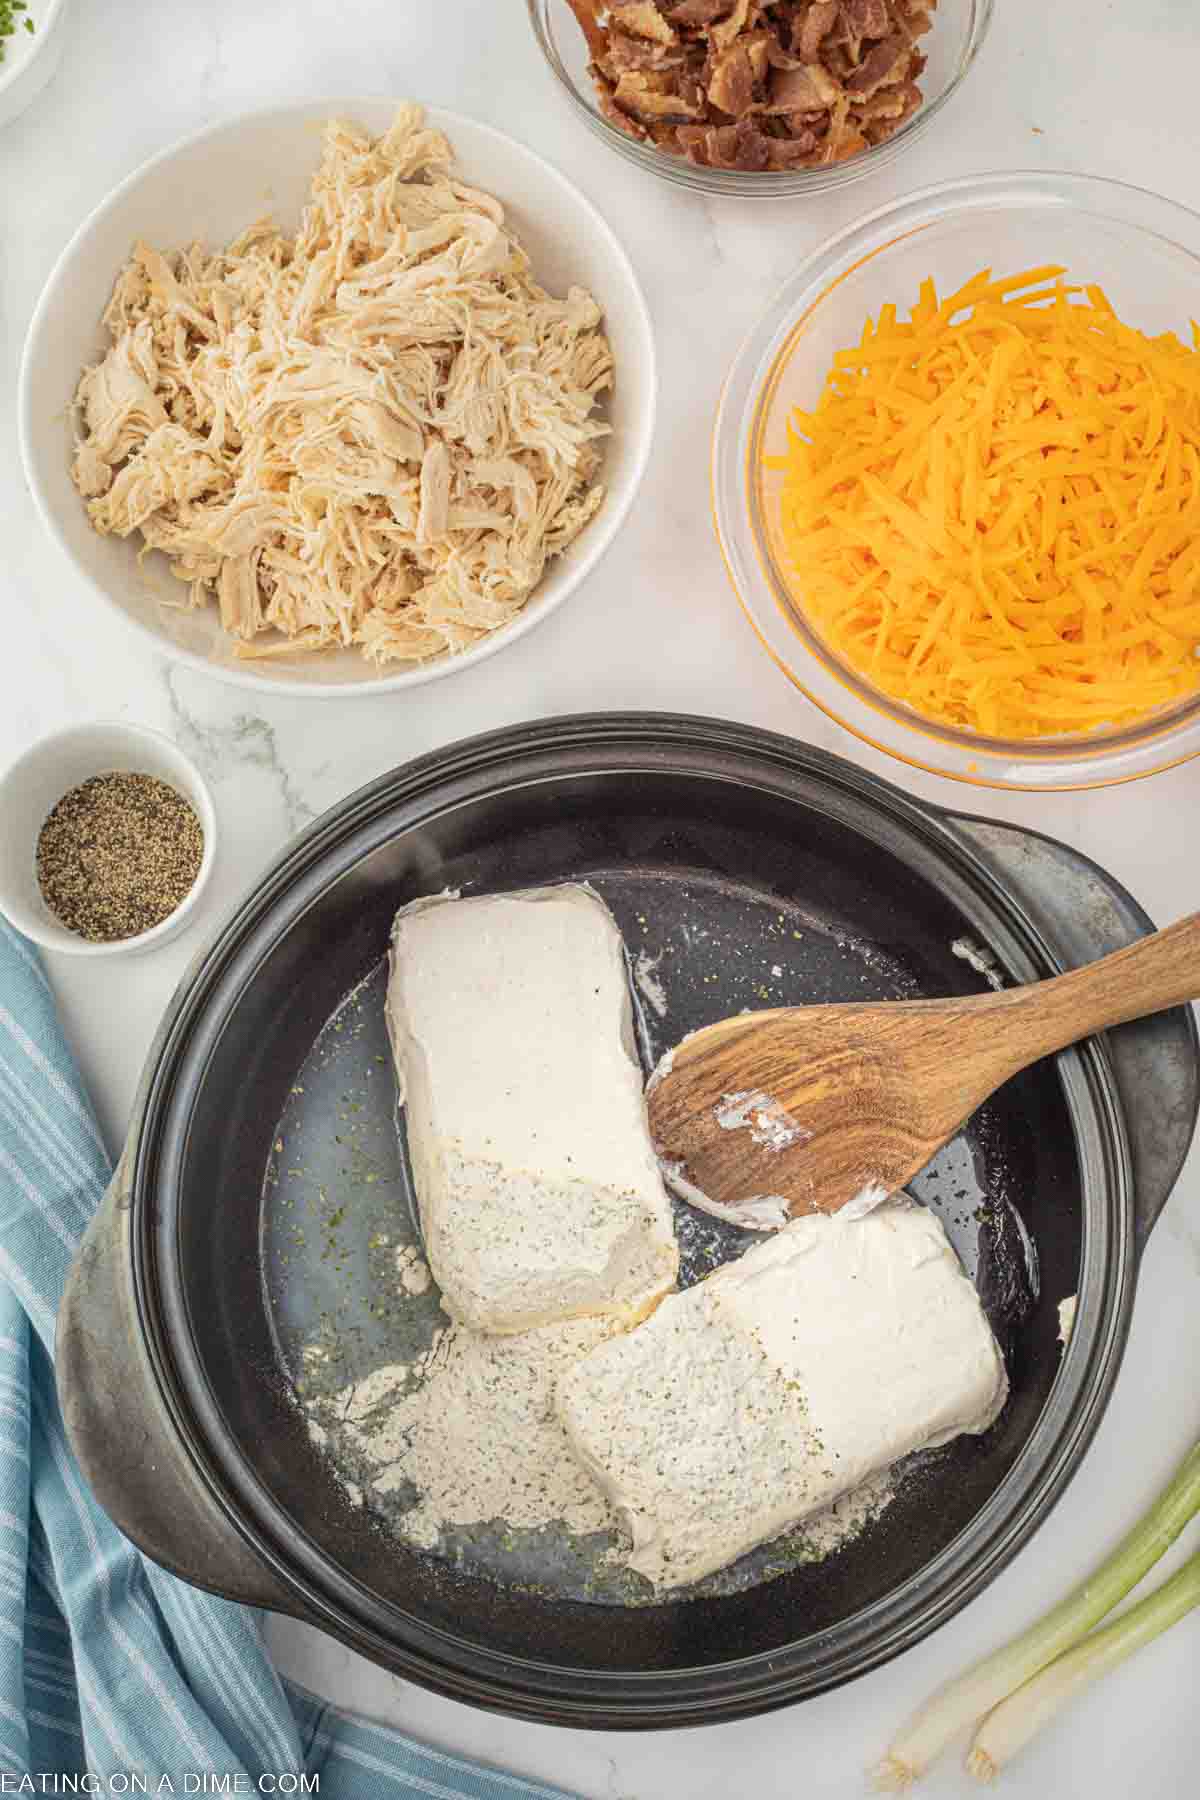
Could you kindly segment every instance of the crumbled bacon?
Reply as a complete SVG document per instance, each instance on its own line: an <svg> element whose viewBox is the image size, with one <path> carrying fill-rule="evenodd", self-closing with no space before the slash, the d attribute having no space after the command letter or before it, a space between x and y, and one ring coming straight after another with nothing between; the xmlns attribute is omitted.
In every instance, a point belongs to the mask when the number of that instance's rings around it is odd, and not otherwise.
<svg viewBox="0 0 1200 1800"><path fill-rule="evenodd" d="M812 153L820 149L820 136L814 131L805 127L788 138L767 138L769 166L773 169L781 170L808 165L812 159Z"/></svg>
<svg viewBox="0 0 1200 1800"><path fill-rule="evenodd" d="M677 47L669 47L614 29L610 33L606 50L603 54L601 64L605 73L614 78L627 71L651 69L656 70L683 64L683 52Z"/></svg>
<svg viewBox="0 0 1200 1800"><path fill-rule="evenodd" d="M890 95L895 93L895 104L889 106L886 112L878 112L864 122L863 129L868 142L873 145L883 142L897 131L915 112L920 105L922 96L918 87L913 83L907 83L898 91L891 89L885 91ZM876 107L881 104L878 97L869 104Z"/></svg>
<svg viewBox="0 0 1200 1800"><path fill-rule="evenodd" d="M612 23L622 30L664 45L673 45L677 40L671 25L653 0L610 0L607 10Z"/></svg>
<svg viewBox="0 0 1200 1800"><path fill-rule="evenodd" d="M735 43L715 58L710 75L707 90L708 98L713 108L739 119L748 112L754 100L755 80L748 53L742 45Z"/></svg>
<svg viewBox="0 0 1200 1800"><path fill-rule="evenodd" d="M876 43L847 78L845 85L849 94L861 97L871 96L881 87L907 72L910 50L905 40L897 34Z"/></svg>
<svg viewBox="0 0 1200 1800"><path fill-rule="evenodd" d="M712 44L719 49L728 47L744 32L755 27L757 23L757 16L761 9L758 0L735 0L728 12L728 16L712 26L709 34Z"/></svg>
<svg viewBox="0 0 1200 1800"><path fill-rule="evenodd" d="M615 102L615 85L597 68L593 65L593 74L597 91L597 99L600 112L613 126L636 141L645 141L649 136L647 129L633 116L624 112Z"/></svg>
<svg viewBox="0 0 1200 1800"><path fill-rule="evenodd" d="M843 26L848 36L858 42L869 39L878 39L887 35L891 27L891 21L886 0L843 0L842 11Z"/></svg>
<svg viewBox="0 0 1200 1800"><path fill-rule="evenodd" d="M686 154L693 161L704 166L729 169L762 170L768 167L768 141L749 119L731 125L683 128L678 134Z"/></svg>
<svg viewBox="0 0 1200 1800"><path fill-rule="evenodd" d="M803 14L793 22L792 43L797 55L806 63L816 63L819 59L822 42L830 34L838 15L838 0L819 0L806 8Z"/></svg>
<svg viewBox="0 0 1200 1800"><path fill-rule="evenodd" d="M604 54L606 46L606 34L597 17L598 7L594 0L567 0L584 34L590 56L595 62Z"/></svg>
<svg viewBox="0 0 1200 1800"><path fill-rule="evenodd" d="M845 161L892 136L922 104L917 82L927 62L916 43L931 27L937 0L569 0L587 38L600 110L618 128L639 140L708 167L762 172Z"/></svg>
<svg viewBox="0 0 1200 1800"><path fill-rule="evenodd" d="M668 75L645 72L630 72L622 75L612 96L615 106L638 119L648 122L654 120L680 122L701 116L702 106L689 103Z"/></svg>
<svg viewBox="0 0 1200 1800"><path fill-rule="evenodd" d="M841 91L838 85L818 63L784 71L775 71L771 77L768 102L764 110L770 113L788 114L825 111L835 103Z"/></svg>
<svg viewBox="0 0 1200 1800"><path fill-rule="evenodd" d="M730 10L732 0L677 0L677 4L668 6L668 17L673 26L698 27L711 25L725 16Z"/></svg>

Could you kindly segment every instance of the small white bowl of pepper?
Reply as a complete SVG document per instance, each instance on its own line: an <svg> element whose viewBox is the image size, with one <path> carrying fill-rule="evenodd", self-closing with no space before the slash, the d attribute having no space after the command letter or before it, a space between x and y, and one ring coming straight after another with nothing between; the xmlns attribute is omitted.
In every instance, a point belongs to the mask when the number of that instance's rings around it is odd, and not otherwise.
<svg viewBox="0 0 1200 1800"><path fill-rule="evenodd" d="M15 928L47 949L92 957L154 949L181 930L193 914L209 878L215 857L216 821L210 793L192 762L170 739L150 729L118 722L96 722L69 728L39 741L15 761L0 780L0 910Z"/></svg>

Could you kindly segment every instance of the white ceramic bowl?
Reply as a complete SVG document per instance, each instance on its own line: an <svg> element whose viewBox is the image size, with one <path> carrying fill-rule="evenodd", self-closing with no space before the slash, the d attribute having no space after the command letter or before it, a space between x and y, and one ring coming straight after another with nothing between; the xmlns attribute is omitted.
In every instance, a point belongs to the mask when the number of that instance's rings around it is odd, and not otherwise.
<svg viewBox="0 0 1200 1800"><path fill-rule="evenodd" d="M68 474L72 448L71 402L80 372L107 347L99 319L116 277L137 237L163 249L197 240L221 246L257 217L269 212L288 228L297 222L319 154L321 126L333 115L349 118L378 133L391 124L397 102L342 97L259 112L216 125L162 153L133 174L85 221L60 257L33 315L20 376L19 427L27 476L38 510L87 588L132 625L162 653L245 688L310 697L371 695L420 684L471 666L527 633L565 600L596 566L631 506L649 457L658 379L648 311L631 264L608 225L573 185L534 153L486 125L431 107L426 116L449 135L465 177L498 197L532 259L537 279L555 292L577 283L592 291L601 305L615 360L616 388L604 411L613 433L603 441L606 504L577 540L550 564L539 588L516 619L462 654L378 672L356 650L300 653L253 666L238 662L211 609L191 613L161 605L159 599L181 591L158 554L139 567L135 542L95 534Z"/></svg>
<svg viewBox="0 0 1200 1800"><path fill-rule="evenodd" d="M103 721L72 727L42 739L21 755L0 778L0 910L15 928L48 949L81 956L100 957L150 950L172 937L192 918L212 872L216 847L216 817L209 790L193 764L172 741L153 730L116 721ZM190 892L176 910L152 930L105 944L87 941L59 924L42 897L36 873L36 848L40 831L51 810L68 791L93 776L113 772L135 772L157 777L186 798L195 810L205 838L201 868Z"/></svg>
<svg viewBox="0 0 1200 1800"><path fill-rule="evenodd" d="M0 65L0 128L14 120L29 107L56 73L60 63L73 9L71 0L28 0L29 10L25 16L31 18L35 28L32 34L26 31L22 22L6 41L5 59Z"/></svg>

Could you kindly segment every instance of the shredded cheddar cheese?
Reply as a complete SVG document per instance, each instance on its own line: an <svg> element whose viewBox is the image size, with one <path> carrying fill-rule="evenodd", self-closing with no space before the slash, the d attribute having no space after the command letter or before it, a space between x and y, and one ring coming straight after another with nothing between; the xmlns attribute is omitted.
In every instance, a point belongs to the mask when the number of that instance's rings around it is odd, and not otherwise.
<svg viewBox="0 0 1200 1800"><path fill-rule="evenodd" d="M1099 287L1067 285L1062 267L1046 265L999 281L986 269L944 300L927 279L907 321L890 305L866 323L859 346L838 352L814 412L796 411L789 422L787 452L768 465L783 472L778 523L799 607L836 657L881 691L930 719L990 736L1022 739L1119 727L1200 690L1200 326L1189 348L1173 332L1150 338L1121 321Z"/></svg>

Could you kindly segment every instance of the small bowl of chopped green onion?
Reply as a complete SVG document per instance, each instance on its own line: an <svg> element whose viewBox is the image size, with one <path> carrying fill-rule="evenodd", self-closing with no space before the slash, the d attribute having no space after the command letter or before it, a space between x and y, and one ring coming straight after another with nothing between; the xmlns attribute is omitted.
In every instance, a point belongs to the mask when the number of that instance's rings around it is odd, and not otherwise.
<svg viewBox="0 0 1200 1800"><path fill-rule="evenodd" d="M100 721L58 731L32 745L0 778L0 911L17 930L49 950L94 957L154 948L175 935L193 917L215 861L216 818L209 790L195 766L171 740L154 731L116 721Z"/></svg>
<svg viewBox="0 0 1200 1800"><path fill-rule="evenodd" d="M70 0L0 0L0 127L12 122L35 100L57 71L65 43Z"/></svg>

